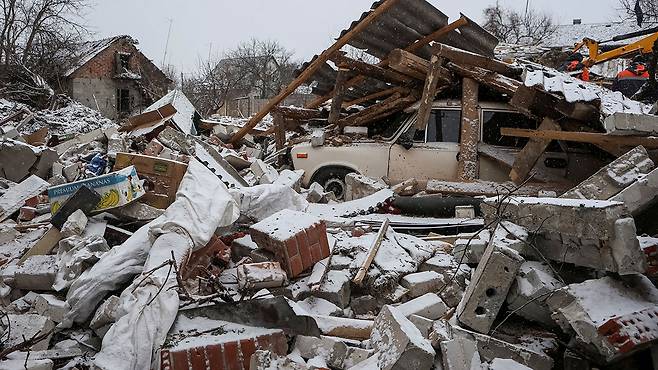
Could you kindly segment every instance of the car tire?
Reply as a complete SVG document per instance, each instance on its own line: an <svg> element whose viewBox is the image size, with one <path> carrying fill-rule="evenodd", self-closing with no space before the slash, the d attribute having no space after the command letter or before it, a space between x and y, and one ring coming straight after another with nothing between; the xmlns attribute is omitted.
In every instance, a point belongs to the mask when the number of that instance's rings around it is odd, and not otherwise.
<svg viewBox="0 0 658 370"><path fill-rule="evenodd" d="M348 174L356 172L355 171L342 167L329 167L320 170L312 177L311 183L316 182L322 186L326 192L332 191L338 200L344 200L347 188L345 179Z"/></svg>

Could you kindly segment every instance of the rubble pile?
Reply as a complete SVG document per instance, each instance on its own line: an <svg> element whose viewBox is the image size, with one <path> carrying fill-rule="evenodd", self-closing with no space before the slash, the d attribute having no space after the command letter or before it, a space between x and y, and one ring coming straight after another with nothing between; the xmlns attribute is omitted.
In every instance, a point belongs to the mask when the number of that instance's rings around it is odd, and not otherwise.
<svg viewBox="0 0 658 370"><path fill-rule="evenodd" d="M0 369L252 369L444 369L448 370L651 369L658 360L658 232L651 219L658 199L653 131L658 121L646 106L539 65L509 64L490 57L495 42L465 16L455 25L442 25L433 37L426 32L405 50L369 50L391 59L377 66L356 63L341 53L330 53L336 66L352 71L352 78L380 79L393 93L379 102L353 95L348 105L325 84L315 85L317 95L334 99L329 110L270 106L272 122L251 131L264 115L242 122L201 119L182 91L172 91L142 113L120 123L112 123L73 104L54 112L30 112L26 106L1 104L0 185ZM414 119L429 118L433 101L461 79L463 111L466 115L474 80L539 124L537 130L502 126L501 132L531 139L511 154L468 139L471 120L465 119L456 181L374 178L353 170L323 184L307 180L309 173L291 166L292 146L303 142L314 148L360 141L392 124L388 118L420 101ZM534 180L546 178L534 168L552 140L592 144L616 158L570 177L570 183ZM408 5L415 2L380 1L342 36L363 31L363 41L372 36L371 21L396 22ZM512 181L477 181L478 156L494 156ZM409 123L398 144L412 151L416 132L426 129ZM320 55L300 73L313 74L314 63L326 64ZM376 94L381 84L367 85L363 94ZM463 48L439 43L446 34ZM567 125L564 117L581 121L582 125Z"/></svg>

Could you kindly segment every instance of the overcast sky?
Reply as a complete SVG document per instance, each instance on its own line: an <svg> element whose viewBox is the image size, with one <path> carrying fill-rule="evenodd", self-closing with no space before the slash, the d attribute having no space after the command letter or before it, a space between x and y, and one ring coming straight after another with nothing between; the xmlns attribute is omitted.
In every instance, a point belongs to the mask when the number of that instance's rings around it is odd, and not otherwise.
<svg viewBox="0 0 658 370"><path fill-rule="evenodd" d="M287 48L295 52L296 59L301 60L320 52L330 44L335 37L372 4L373 0L93 0L97 3L86 14L87 22L97 38L128 34L139 40L141 50L158 65L162 65L170 20L173 21L166 62L186 72L194 69L199 58L206 58L210 54L217 56L224 50L234 48L240 41L256 38L277 40ZM550 12L559 24L570 23L573 18L581 18L587 23L619 21L618 0L530 0L531 7ZM460 11L477 21L481 21L483 8L496 0L428 0L453 20L457 18ZM499 0L502 5L524 9L526 0Z"/></svg>

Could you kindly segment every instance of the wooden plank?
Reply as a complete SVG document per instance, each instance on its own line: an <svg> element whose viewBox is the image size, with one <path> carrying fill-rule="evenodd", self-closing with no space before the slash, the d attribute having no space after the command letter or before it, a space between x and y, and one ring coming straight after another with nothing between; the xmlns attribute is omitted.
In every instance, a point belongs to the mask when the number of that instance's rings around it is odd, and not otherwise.
<svg viewBox="0 0 658 370"><path fill-rule="evenodd" d="M324 63L329 60L330 56L347 44L357 35L368 27L383 14L384 14L400 0L386 0L369 14L351 30L337 40L332 46L327 49L320 55L293 81L275 97L270 100L259 112L248 121L246 125L231 138L230 143L234 144L239 141L253 129L273 108L279 104L321 68Z"/></svg>
<svg viewBox="0 0 658 370"><path fill-rule="evenodd" d="M431 62L406 51L399 49L394 49L389 56L389 67L392 69L421 81L425 81L430 70ZM454 80L452 73L442 66L439 70L439 85L446 85L451 84Z"/></svg>
<svg viewBox="0 0 658 370"><path fill-rule="evenodd" d="M306 121L307 120L324 118L326 117L325 113L317 110L313 110L301 108L291 107L282 107L278 106L272 109L272 113L278 113L282 115L287 119Z"/></svg>
<svg viewBox="0 0 658 370"><path fill-rule="evenodd" d="M522 68L497 60L493 58L474 53L443 44L438 44L433 47L433 53L458 65L474 66L512 78L516 78L522 74L523 70Z"/></svg>
<svg viewBox="0 0 658 370"><path fill-rule="evenodd" d="M398 72L375 65L363 62L363 61L353 59L346 56L341 53L335 53L330 59L340 68L350 70L358 73L361 75L373 78L383 82L391 83L399 85L405 85L412 81L412 79ZM334 97L336 93L334 89Z"/></svg>
<svg viewBox="0 0 658 370"><path fill-rule="evenodd" d="M388 230L391 221L387 218L383 223L379 231L375 240L368 253L367 257L358 271L353 281L356 285L361 285L374 259L375 258Z"/></svg>
<svg viewBox="0 0 658 370"><path fill-rule="evenodd" d="M405 49L407 52L414 53L418 51L418 50L432 42L440 39L456 29L465 25L468 24L468 20L463 15L460 19L448 25L417 41ZM333 97L331 92L312 101L305 106L307 108L313 109L318 107ZM364 76L356 76L348 81L346 84L347 88L352 87L364 81ZM388 65L389 59L386 59L377 64L383 67Z"/></svg>
<svg viewBox="0 0 658 370"><path fill-rule="evenodd" d="M514 183L519 184L523 183L528 177L540 158L546 150L553 140L547 139L531 138L530 140L517 156L510 174L510 178ZM550 130L561 131L561 128L559 124L550 118L545 118L538 130L543 131Z"/></svg>
<svg viewBox="0 0 658 370"><path fill-rule="evenodd" d="M463 78L462 85L462 115L461 130L460 149L458 165L458 180L467 182L474 181L479 177L478 146L480 132L480 121L478 105L479 105L479 86L478 82L470 78Z"/></svg>
<svg viewBox="0 0 658 370"><path fill-rule="evenodd" d="M38 255L46 255L52 253L52 252L62 238L60 230L53 226L51 226L47 232L39 239L37 243L33 246L22 256L18 262L19 265L21 265L30 257Z"/></svg>
<svg viewBox="0 0 658 370"><path fill-rule="evenodd" d="M506 136L532 138L588 143L598 145L619 145L629 147L633 147L641 145L648 149L658 149L658 138L654 137L627 136L611 135L600 133L590 133L580 132L558 131L552 130L540 131L523 129L509 128L501 128L501 135Z"/></svg>
<svg viewBox="0 0 658 370"><path fill-rule="evenodd" d="M334 92L334 100L333 98L329 116L328 121L329 124L333 124L337 122L340 118L345 91L345 84L349 70L341 68L338 72L335 85Z"/></svg>

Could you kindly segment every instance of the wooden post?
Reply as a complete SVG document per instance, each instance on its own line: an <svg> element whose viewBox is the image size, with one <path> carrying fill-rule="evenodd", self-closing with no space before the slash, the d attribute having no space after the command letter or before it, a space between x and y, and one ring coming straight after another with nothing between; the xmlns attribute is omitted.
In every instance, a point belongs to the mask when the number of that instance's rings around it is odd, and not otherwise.
<svg viewBox="0 0 658 370"><path fill-rule="evenodd" d="M334 124L340 119L340 115L342 110L342 105L344 98L345 84L349 70L345 69L339 69L337 74L335 86L334 91L334 98L332 102L330 113L328 120L328 124Z"/></svg>
<svg viewBox="0 0 658 370"><path fill-rule="evenodd" d="M293 81L275 97L270 100L256 115L249 120L245 126L241 129L231 138L230 143L234 144L242 139L246 135L276 106L280 103L320 69L324 63L328 60L331 55L338 51L352 40L352 38L359 34L374 22L381 15L385 13L400 0L387 0L371 12L351 30L337 40L332 46L327 49L319 56Z"/></svg>
<svg viewBox="0 0 658 370"><path fill-rule="evenodd" d="M280 151L285 148L286 142L286 120L284 115L279 112L275 112L273 117L276 151ZM284 155L280 155L277 159L277 165L283 165Z"/></svg>
<svg viewBox="0 0 658 370"><path fill-rule="evenodd" d="M479 175L478 147L480 136L480 120L478 106L479 85L475 80L468 78L464 78L462 85L462 118L461 131L460 150L458 168L458 179L461 181L475 181Z"/></svg>
<svg viewBox="0 0 658 370"><path fill-rule="evenodd" d="M356 285L361 285L373 261L376 256L389 228L390 221L387 217L383 223L379 231L375 240L368 253L367 257L364 261L362 265L357 272L357 274L353 280Z"/></svg>
<svg viewBox="0 0 658 370"><path fill-rule="evenodd" d="M342 68L357 72L362 75L377 79L383 82L391 83L399 85L404 85L412 81L412 79L398 72L375 65L366 63L362 61L353 59L343 55L341 53L337 53L330 59L340 68Z"/></svg>
<svg viewBox="0 0 658 370"><path fill-rule="evenodd" d="M524 148L518 153L510 174L510 177L514 183L519 184L526 180L539 159L546 150L552 141L549 139L531 138ZM549 118L545 118L538 130L542 131L547 130L561 130L560 125L556 122Z"/></svg>

